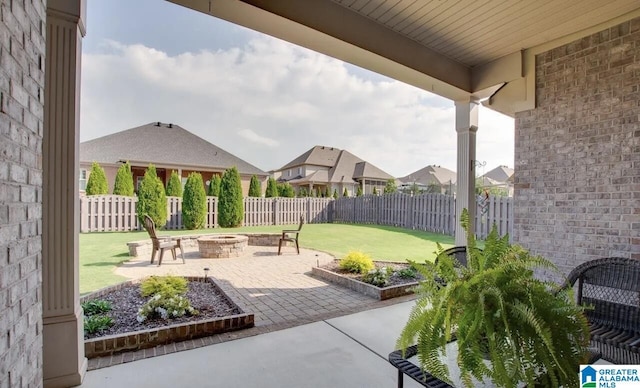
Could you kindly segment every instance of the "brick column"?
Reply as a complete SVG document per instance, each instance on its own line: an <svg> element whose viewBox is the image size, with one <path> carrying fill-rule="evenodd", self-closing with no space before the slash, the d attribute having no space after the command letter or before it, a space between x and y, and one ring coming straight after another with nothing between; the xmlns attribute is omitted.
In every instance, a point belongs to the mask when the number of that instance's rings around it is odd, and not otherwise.
<svg viewBox="0 0 640 388"><path fill-rule="evenodd" d="M471 100L455 101L456 113L457 151L457 183L456 206L455 243L458 246L466 246L465 230L460 226L460 219L463 208L468 209L470 220L470 228L472 233L474 232L476 203L475 198L475 169L476 147L476 134L478 127L478 102Z"/></svg>
<svg viewBox="0 0 640 388"><path fill-rule="evenodd" d="M84 352L82 313L79 302L78 257L79 207L78 193L79 185L79 114L81 41L84 34L83 16L85 5L83 0L49 0L47 8L46 31L46 56L43 154L43 295L43 349L44 385L51 387L80 385L86 371L87 363Z"/></svg>

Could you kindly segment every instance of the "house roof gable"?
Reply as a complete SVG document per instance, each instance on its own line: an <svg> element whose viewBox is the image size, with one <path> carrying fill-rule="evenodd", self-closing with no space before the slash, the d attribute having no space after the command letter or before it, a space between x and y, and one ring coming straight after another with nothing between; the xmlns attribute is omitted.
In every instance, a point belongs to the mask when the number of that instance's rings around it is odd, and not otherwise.
<svg viewBox="0 0 640 388"><path fill-rule="evenodd" d="M81 143L80 148L80 161L114 164L119 162L128 160L159 165L174 165L198 167L219 170L224 170L231 167L236 166L240 174L253 174L263 176L269 175L262 170L188 131L178 125L154 122L115 133Z"/></svg>

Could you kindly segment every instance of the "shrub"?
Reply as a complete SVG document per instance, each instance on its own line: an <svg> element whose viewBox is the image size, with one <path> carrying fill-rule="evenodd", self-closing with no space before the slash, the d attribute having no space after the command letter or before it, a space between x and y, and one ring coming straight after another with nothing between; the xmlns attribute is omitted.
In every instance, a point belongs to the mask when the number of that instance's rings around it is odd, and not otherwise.
<svg viewBox="0 0 640 388"><path fill-rule="evenodd" d="M408 279L414 279L418 277L418 271L413 267L408 267L397 271L397 273L400 277Z"/></svg>
<svg viewBox="0 0 640 388"><path fill-rule="evenodd" d="M334 189L333 196L334 199L338 199L338 194L337 189Z"/></svg>
<svg viewBox="0 0 640 388"><path fill-rule="evenodd" d="M279 196L282 197L291 198L295 197L295 192L292 186L287 182L278 185Z"/></svg>
<svg viewBox="0 0 640 388"><path fill-rule="evenodd" d="M218 175L214 175L210 181L207 194L209 196L213 196L218 197L220 193L221 179L222 178Z"/></svg>
<svg viewBox="0 0 640 388"><path fill-rule="evenodd" d="M394 179L392 178L390 179L388 179L385 185L384 190L384 194L391 194L397 192L397 187Z"/></svg>
<svg viewBox="0 0 640 388"><path fill-rule="evenodd" d="M276 181L272 178L270 177L267 182L267 186L265 194L265 198L278 197L278 189Z"/></svg>
<svg viewBox="0 0 640 388"><path fill-rule="evenodd" d="M220 197L218 203L218 211L219 213L218 220L220 227L236 227L241 225L244 217L242 189L239 174L235 166L226 170L221 180L220 193Z"/></svg>
<svg viewBox="0 0 640 388"><path fill-rule="evenodd" d="M90 174L87 183L85 190L86 195L99 195L108 194L108 185L106 177L104 170L97 162L93 162Z"/></svg>
<svg viewBox="0 0 640 388"><path fill-rule="evenodd" d="M83 309L84 315L87 316L102 314L112 310L112 306L110 302L105 300L96 300L92 301L88 301L81 304Z"/></svg>
<svg viewBox="0 0 640 388"><path fill-rule="evenodd" d="M186 293L187 289L187 281L185 278L176 276L151 276L151 277L143 281L140 286L141 295L144 297L160 294L169 296L170 295L178 295Z"/></svg>
<svg viewBox="0 0 640 388"><path fill-rule="evenodd" d="M359 185L358 184L357 193L356 191L356 196L358 197L363 195L362 187Z"/></svg>
<svg viewBox="0 0 640 388"><path fill-rule="evenodd" d="M250 182L250 184L248 194L249 197L262 197L262 191L261 184L256 175L252 175Z"/></svg>
<svg viewBox="0 0 640 388"><path fill-rule="evenodd" d="M348 197L348 192L346 187L345 186L343 193L343 197Z"/></svg>
<svg viewBox="0 0 640 388"><path fill-rule="evenodd" d="M166 196L181 197L183 196L182 182L180 177L176 171L172 171L171 175L166 187Z"/></svg>
<svg viewBox="0 0 640 388"><path fill-rule="evenodd" d="M375 266L371 258L367 255L361 252L352 251L347 254L339 263L339 267L344 270L354 273L358 273L363 274L373 270Z"/></svg>
<svg viewBox="0 0 640 388"><path fill-rule="evenodd" d="M378 192L376 187L374 185L372 193L374 195L378 195Z"/></svg>
<svg viewBox="0 0 640 388"><path fill-rule="evenodd" d="M155 166L151 163L146 171L143 179L140 183L138 193L138 201L136 207L140 223L144 225L144 216L149 215L153 220L157 228L161 228L166 224L167 218L167 200L164 186L161 181L157 176Z"/></svg>
<svg viewBox="0 0 640 388"><path fill-rule="evenodd" d="M192 230L204 227L207 211L206 198L206 194L204 189L204 185L201 174L193 171L188 177L185 186L182 207L182 213L184 228Z"/></svg>
<svg viewBox="0 0 640 388"><path fill-rule="evenodd" d="M197 315L199 312L192 307L188 299L180 295L172 295L170 296L159 293L150 298L148 302L143 305L138 311L136 318L138 322L143 322L148 319L158 318L167 319L179 317L186 315Z"/></svg>
<svg viewBox="0 0 640 388"><path fill-rule="evenodd" d="M121 165L118 170L115 178L113 192L114 195L132 196L134 195L134 189L133 178L130 165L128 161L126 163Z"/></svg>
<svg viewBox="0 0 640 388"><path fill-rule="evenodd" d="M325 190L323 196L323 197L328 198L330 197L330 193L329 186L325 186Z"/></svg>
<svg viewBox="0 0 640 388"><path fill-rule="evenodd" d="M113 320L111 317L104 315L92 315L84 318L84 331L91 334L104 330L113 325Z"/></svg>
<svg viewBox="0 0 640 388"><path fill-rule="evenodd" d="M385 267L372 270L363 275L362 281L373 285L379 287L383 287L387 285L389 281L389 279L393 272L393 269L390 267Z"/></svg>
<svg viewBox="0 0 640 388"><path fill-rule="evenodd" d="M304 197L308 197L308 192L306 188L302 187L299 189L298 196L298 197L302 198Z"/></svg>

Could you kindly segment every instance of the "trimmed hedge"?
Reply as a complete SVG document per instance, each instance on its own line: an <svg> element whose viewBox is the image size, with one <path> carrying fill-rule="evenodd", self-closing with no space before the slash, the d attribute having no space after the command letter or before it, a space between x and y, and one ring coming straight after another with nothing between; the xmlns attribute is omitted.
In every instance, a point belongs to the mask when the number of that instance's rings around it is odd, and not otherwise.
<svg viewBox="0 0 640 388"><path fill-rule="evenodd" d="M85 190L85 195L99 195L108 194L108 185L106 177L104 170L95 160L92 164L91 170Z"/></svg>
<svg viewBox="0 0 640 388"><path fill-rule="evenodd" d="M185 186L182 207L182 214L184 227L190 230L204 228L207 210L206 203L206 193L205 193L203 180L201 174L193 171L188 177Z"/></svg>
<svg viewBox="0 0 640 388"><path fill-rule="evenodd" d="M209 196L219 197L220 194L221 178L220 176L216 174L211 178L208 189L207 194Z"/></svg>
<svg viewBox="0 0 640 388"><path fill-rule="evenodd" d="M156 170L154 165L150 164L145 173L144 177L140 183L138 193L138 201L136 207L138 218L141 224L144 225L144 216L149 214L158 229L163 228L167 221L167 202L165 190L163 183L157 176Z"/></svg>
<svg viewBox="0 0 640 388"><path fill-rule="evenodd" d="M220 194L218 204L218 222L221 227L237 227L241 225L244 217L243 198L240 177L236 167L231 168L226 170L222 178L220 188Z"/></svg>
<svg viewBox="0 0 640 388"><path fill-rule="evenodd" d="M279 191L275 179L270 177L267 182L267 186L265 196L266 198L277 197L279 196Z"/></svg>
<svg viewBox="0 0 640 388"><path fill-rule="evenodd" d="M121 165L118 170L116 176L114 184L113 195L134 196L134 191L133 176L131 171L131 167L128 161Z"/></svg>
<svg viewBox="0 0 640 388"><path fill-rule="evenodd" d="M166 196L182 197L183 193L182 184L181 179L177 172L174 170L171 174L169 181L167 182L166 191Z"/></svg>
<svg viewBox="0 0 640 388"><path fill-rule="evenodd" d="M252 175L250 182L250 185L248 195L250 197L262 197L262 193L261 184L256 175Z"/></svg>

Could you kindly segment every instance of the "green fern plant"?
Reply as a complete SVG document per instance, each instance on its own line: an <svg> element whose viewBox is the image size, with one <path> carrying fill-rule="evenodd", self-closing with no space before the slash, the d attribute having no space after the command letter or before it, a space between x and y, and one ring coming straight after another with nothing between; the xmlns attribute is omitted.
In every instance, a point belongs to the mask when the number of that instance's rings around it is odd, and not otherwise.
<svg viewBox="0 0 640 388"><path fill-rule="evenodd" d="M416 343L420 366L439 379L451 383L448 367L444 361L445 345L455 339L458 349L457 363L460 368L460 377L465 386L474 387L474 380L490 380L498 387L514 387L519 383L552 387L577 387L579 382L576 375L580 363L585 363L589 338L588 326L582 308L576 305L570 290L560 290L557 284L537 278L534 273L537 269L558 271L552 263L542 257L532 255L520 246L508 244L508 236L500 237L494 226L485 243L484 250L477 249L475 239L469 231L469 215L464 209L460 222L467 232L467 267L462 267L438 245L437 262L414 266L424 277L417 289L419 296L397 343L398 348L404 349Z"/></svg>

